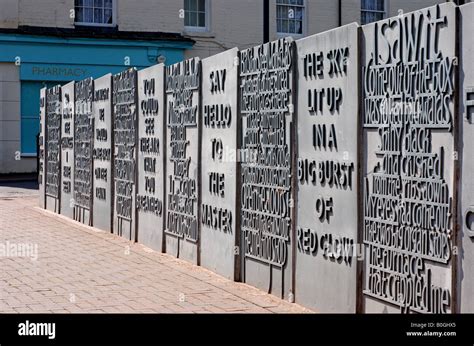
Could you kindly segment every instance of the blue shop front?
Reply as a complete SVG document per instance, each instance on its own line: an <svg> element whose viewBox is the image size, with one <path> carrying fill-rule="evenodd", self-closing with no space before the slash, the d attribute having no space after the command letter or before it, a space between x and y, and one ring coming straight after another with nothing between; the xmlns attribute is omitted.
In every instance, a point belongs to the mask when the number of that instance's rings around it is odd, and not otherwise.
<svg viewBox="0 0 474 346"><path fill-rule="evenodd" d="M42 87L49 87L59 84L63 84L72 80L81 80L88 77L97 78L108 73L117 73L131 67L141 69L162 62L168 65L183 60L185 50L193 47L193 41L178 34L156 33L137 33L115 32L111 34L93 35L81 35L63 30L42 28L30 28L26 30L9 30L5 29L0 31L0 63L6 63L15 64L19 70L20 94L20 126L21 156L25 158L36 156L36 136L39 131L39 92Z"/></svg>

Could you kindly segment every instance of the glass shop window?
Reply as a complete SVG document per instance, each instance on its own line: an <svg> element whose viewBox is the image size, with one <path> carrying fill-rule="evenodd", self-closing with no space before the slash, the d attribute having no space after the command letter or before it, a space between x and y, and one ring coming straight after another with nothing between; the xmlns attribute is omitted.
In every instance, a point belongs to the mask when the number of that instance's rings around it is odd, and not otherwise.
<svg viewBox="0 0 474 346"><path fill-rule="evenodd" d="M187 30L196 31L206 31L208 27L208 17L209 5L208 0L184 0L184 8L185 12L184 23Z"/></svg>
<svg viewBox="0 0 474 346"><path fill-rule="evenodd" d="M302 35L303 33L305 13L305 0L277 0L277 11L276 15L277 25L277 33L279 34Z"/></svg>
<svg viewBox="0 0 474 346"><path fill-rule="evenodd" d="M385 18L386 12L386 0L362 0L361 3L362 8L361 9L361 24L366 24L381 20Z"/></svg>
<svg viewBox="0 0 474 346"><path fill-rule="evenodd" d="M103 26L111 26L115 25L114 15L115 1L113 0L75 0L75 23L80 25Z"/></svg>

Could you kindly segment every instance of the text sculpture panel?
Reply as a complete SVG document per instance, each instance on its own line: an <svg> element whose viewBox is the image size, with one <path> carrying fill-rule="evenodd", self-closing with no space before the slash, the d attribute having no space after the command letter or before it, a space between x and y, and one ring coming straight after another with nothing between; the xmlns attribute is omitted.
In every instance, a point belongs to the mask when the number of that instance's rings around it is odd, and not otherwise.
<svg viewBox="0 0 474 346"><path fill-rule="evenodd" d="M293 142L294 89L293 84L294 74L293 39L286 38L242 51L240 57L240 108L242 127L241 146L241 210L242 254L243 258L242 269L242 277L245 282L279 296L291 298L292 288L292 248L294 224L294 173L292 169L294 153Z"/></svg>
<svg viewBox="0 0 474 346"><path fill-rule="evenodd" d="M167 127L166 140L167 140L166 209L165 247L167 253L199 265L199 232L200 228L199 221L199 180L200 150L199 135L201 114L200 95L201 62L197 57L166 67L166 78L165 82Z"/></svg>
<svg viewBox="0 0 474 346"><path fill-rule="evenodd" d="M46 166L45 175L46 173L45 189L46 209L58 213L60 212L60 200L61 168L61 151L60 147L61 133L61 119L62 115L61 92L61 88L59 85L52 88L47 89L46 102L46 137L45 141L46 151Z"/></svg>
<svg viewBox="0 0 474 346"><path fill-rule="evenodd" d="M201 214L201 265L213 271L230 279L238 279L239 253L237 246L239 232L237 230L237 165L238 157L237 144L238 124L237 108L238 58L238 49L235 48L209 58L202 60L202 98L203 102L202 127L201 191L202 195Z"/></svg>
<svg viewBox="0 0 474 346"><path fill-rule="evenodd" d="M460 114L459 121L462 128L461 142L462 144L462 181L459 199L461 203L459 210L460 231L459 238L462 251L459 257L460 265L458 277L460 289L459 304L461 313L474 313L474 196L474 57L474 2L460 7L461 17L460 29L461 35L461 61L462 70L460 74L460 88L459 92L460 102Z"/></svg>
<svg viewBox="0 0 474 346"><path fill-rule="evenodd" d="M94 133L93 145L93 165L94 169L93 176L93 226L108 232L112 232L113 226L112 221L113 209L113 173L112 168L113 144L112 146L113 134L112 103L112 75L108 74L100 78L94 80L93 122Z"/></svg>
<svg viewBox="0 0 474 346"><path fill-rule="evenodd" d="M46 176L45 172L46 166L45 164L46 160L46 145L45 141L46 129L46 88L42 88L40 91L40 120L39 147L39 158L38 163L39 165L38 170L39 204L41 208L45 209L45 184Z"/></svg>
<svg viewBox="0 0 474 346"><path fill-rule="evenodd" d="M297 173L298 183L296 244L295 297L297 302L321 312L355 313L357 299L357 259L355 253L358 230L358 143L359 113L358 62L359 58L358 41L358 24L351 24L343 27L296 41L298 57L298 111L297 128L298 158Z"/></svg>
<svg viewBox="0 0 474 346"><path fill-rule="evenodd" d="M93 179L92 181L93 169L93 163L92 158L94 129L93 128L93 108L92 110L94 86L92 77L75 83L75 104L74 127L74 220L81 222L92 227Z"/></svg>
<svg viewBox="0 0 474 346"><path fill-rule="evenodd" d="M440 5L368 25L363 27L363 50L362 71L363 93L362 101L364 109L362 117L366 155L365 159L363 240L365 247L365 255L363 292L366 312L393 312L446 313L451 310L452 253L453 225L453 204L455 160L454 133L455 119L456 23L456 8L452 3Z"/></svg>
<svg viewBox="0 0 474 346"><path fill-rule="evenodd" d="M135 204L136 182L137 156L137 120L138 116L137 107L137 72L135 68L131 68L118 74L113 75L113 92L112 96L113 104L114 138L114 218L114 233L127 239L132 241L136 241L136 221Z"/></svg>
<svg viewBox="0 0 474 346"><path fill-rule="evenodd" d="M74 128L74 113L75 86L75 82L71 82L61 87L62 99L62 110L61 133L61 163L62 167L61 174L61 206L60 210L61 214L70 218L73 218L74 203L73 198L74 188L73 184L74 170L74 139L75 135Z"/></svg>
<svg viewBox="0 0 474 346"><path fill-rule="evenodd" d="M138 242L160 252L163 250L164 208L164 190L165 178L164 174L165 164L165 153L163 148L165 124L164 109L164 65L160 64L138 71L138 171L136 204L137 208L138 232Z"/></svg>

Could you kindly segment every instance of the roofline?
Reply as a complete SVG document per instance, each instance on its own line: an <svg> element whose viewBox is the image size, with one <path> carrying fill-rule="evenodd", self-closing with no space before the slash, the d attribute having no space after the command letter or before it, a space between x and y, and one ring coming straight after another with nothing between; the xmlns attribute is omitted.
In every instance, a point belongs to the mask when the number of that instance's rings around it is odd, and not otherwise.
<svg viewBox="0 0 474 346"><path fill-rule="evenodd" d="M87 27L87 30L23 26L21 26L16 29L8 29L0 28L0 41L41 43L91 45L91 40L98 41L103 45L118 46L124 45L131 46L149 46L151 45L159 47L180 48L184 49L190 48L194 45L195 41L178 33L150 32L141 32L119 31L114 28L93 28Z"/></svg>

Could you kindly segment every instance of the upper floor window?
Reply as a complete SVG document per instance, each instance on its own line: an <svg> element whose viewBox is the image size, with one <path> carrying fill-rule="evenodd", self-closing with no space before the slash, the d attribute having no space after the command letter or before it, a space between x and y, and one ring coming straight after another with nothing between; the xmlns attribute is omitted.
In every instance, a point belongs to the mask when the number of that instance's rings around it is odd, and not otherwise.
<svg viewBox="0 0 474 346"><path fill-rule="evenodd" d="M362 7L361 10L361 23L366 24L384 19L386 14L385 1L387 0L362 0L361 3Z"/></svg>
<svg viewBox="0 0 474 346"><path fill-rule="evenodd" d="M305 6L304 0L277 0L277 12L276 16L277 22L277 34L290 34L303 35L304 16Z"/></svg>
<svg viewBox="0 0 474 346"><path fill-rule="evenodd" d="M208 25L208 15L207 17L208 9L208 0L185 0L184 3L185 16L184 20L186 28L192 30L203 31L207 29Z"/></svg>
<svg viewBox="0 0 474 346"><path fill-rule="evenodd" d="M75 0L75 20L76 24L86 25L105 26L110 26L114 25L114 0Z"/></svg>

